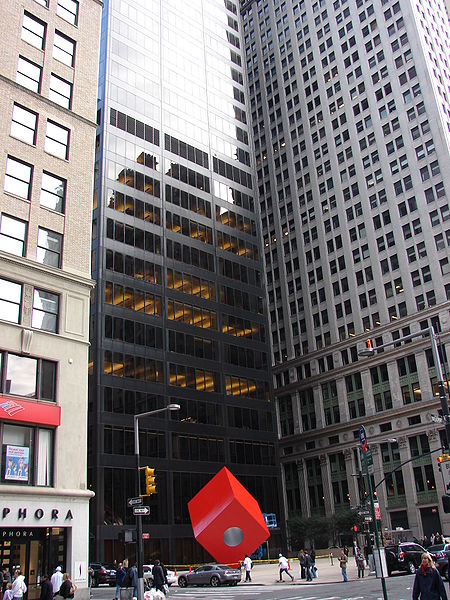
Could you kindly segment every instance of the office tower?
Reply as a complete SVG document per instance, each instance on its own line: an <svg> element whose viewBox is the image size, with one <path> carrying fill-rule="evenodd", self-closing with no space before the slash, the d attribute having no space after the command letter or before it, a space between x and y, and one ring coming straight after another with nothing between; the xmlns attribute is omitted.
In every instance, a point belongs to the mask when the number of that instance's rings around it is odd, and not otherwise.
<svg viewBox="0 0 450 600"><path fill-rule="evenodd" d="M171 564L204 561L208 558L193 538L187 503L225 464L258 501L263 512L280 516L275 421L271 396L270 363L266 332L259 225L255 207L252 159L248 140L247 107L240 47L238 5L230 0L197 0L193 2L121 1L105 2L100 59L98 147L93 222L93 277L97 282L92 310L92 374L90 386L90 434L89 480L96 494L91 513L91 556L108 561L136 555L131 543L136 518L126 501L136 493L133 416L175 403L182 407L178 414L165 412L140 421L140 465L156 469L157 493L143 502L150 506L150 517L143 519L144 563L158 557ZM280 530L273 530L270 551L281 547Z"/></svg>
<svg viewBox="0 0 450 600"><path fill-rule="evenodd" d="M449 272L450 214L449 209L450 182L449 23L444 3L379 0L258 1L240 2L260 203L281 445L280 449L287 517L332 514L349 506L359 506L365 497L358 450L360 424L365 425L373 455L375 485L386 479L377 489L383 528L410 528L416 536L444 530L450 524L441 507L442 481L435 455L425 454L440 449L442 427L431 419L440 411L429 338L419 337L387 347L370 359L357 356L369 337L376 347L432 326L442 335L441 360L449 373L444 346L449 334L450 283ZM395 471L404 461L425 455Z"/></svg>
<svg viewBox="0 0 450 600"><path fill-rule="evenodd" d="M3 41L0 62L0 99L3 125L0 132L2 142L0 212L0 361L1 376L0 430L2 449L0 471L0 496L2 507L0 530L0 562L10 568L20 565L26 578L29 598L39 597L39 578L59 566L72 573L81 597L89 597L87 583L89 501L92 494L87 488L87 390L89 299L93 284L90 278L90 241L99 39L101 4L95 0L26 0L22 2L11 0L0 5L0 28Z"/></svg>

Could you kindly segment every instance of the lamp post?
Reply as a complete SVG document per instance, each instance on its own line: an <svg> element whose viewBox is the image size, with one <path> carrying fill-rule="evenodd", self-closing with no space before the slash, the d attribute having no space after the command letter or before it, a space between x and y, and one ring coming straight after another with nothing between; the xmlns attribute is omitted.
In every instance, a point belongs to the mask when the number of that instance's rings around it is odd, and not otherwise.
<svg viewBox="0 0 450 600"><path fill-rule="evenodd" d="M157 414L158 413L169 411L177 411L181 408L179 404L168 404L166 407L134 415L134 442L136 465L136 495L137 497L141 496L140 476L139 472L140 468L139 437L139 419ZM143 556L142 529L142 516L137 514L136 517L137 541L137 573L138 577L137 594L137 600L144 600Z"/></svg>
<svg viewBox="0 0 450 600"><path fill-rule="evenodd" d="M387 347L396 345L400 342L407 341L419 337L423 337L429 334L432 352L436 373L439 397L441 404L442 415L445 426L446 437L447 441L447 447L450 447L450 427L448 402L445 387L443 373L438 350L437 337L433 327L431 326L418 332L407 335L390 342L380 345L375 348L367 348L359 352L359 356L366 357L371 357L377 352Z"/></svg>

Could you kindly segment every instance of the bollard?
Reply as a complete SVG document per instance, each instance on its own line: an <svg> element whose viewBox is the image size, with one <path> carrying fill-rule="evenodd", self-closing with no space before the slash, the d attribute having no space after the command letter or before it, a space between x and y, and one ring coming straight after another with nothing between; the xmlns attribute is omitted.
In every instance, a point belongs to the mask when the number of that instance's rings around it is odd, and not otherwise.
<svg viewBox="0 0 450 600"><path fill-rule="evenodd" d="M290 572L291 568L290 559L289 561L288 559L288 569Z"/></svg>
<svg viewBox="0 0 450 600"><path fill-rule="evenodd" d="M177 570L175 566L174 571L174 575L176 578L177 574Z"/></svg>
<svg viewBox="0 0 450 600"><path fill-rule="evenodd" d="M191 566L189 566L189 573L191 573Z"/></svg>

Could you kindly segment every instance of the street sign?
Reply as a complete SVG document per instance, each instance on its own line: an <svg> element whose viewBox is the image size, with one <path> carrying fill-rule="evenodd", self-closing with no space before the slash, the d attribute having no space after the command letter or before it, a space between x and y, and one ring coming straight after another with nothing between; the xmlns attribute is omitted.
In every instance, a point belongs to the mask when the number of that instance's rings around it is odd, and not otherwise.
<svg viewBox="0 0 450 600"><path fill-rule="evenodd" d="M372 522L372 518L369 514L367 517L367 514L364 518L364 521L367 522Z"/></svg>
<svg viewBox="0 0 450 600"><path fill-rule="evenodd" d="M359 430L359 434L361 449L363 453L367 453L367 438L366 431L363 425L361 425Z"/></svg>
<svg viewBox="0 0 450 600"><path fill-rule="evenodd" d="M374 507L375 517L377 521L381 521L381 513L380 509L379 502L374 502Z"/></svg>
<svg viewBox="0 0 450 600"><path fill-rule="evenodd" d="M370 516L370 511L368 510L359 510L357 514L359 515L357 516Z"/></svg>
<svg viewBox="0 0 450 600"><path fill-rule="evenodd" d="M128 506L131 507L139 505L142 505L143 501L144 500L140 497L136 497L132 498L128 498L127 503Z"/></svg>
<svg viewBox="0 0 450 600"><path fill-rule="evenodd" d="M137 506L133 507L133 515L136 516L146 516L150 514L150 507L148 506Z"/></svg>
<svg viewBox="0 0 450 600"><path fill-rule="evenodd" d="M444 460L440 463L440 467L442 474L445 494L450 495L450 460Z"/></svg>

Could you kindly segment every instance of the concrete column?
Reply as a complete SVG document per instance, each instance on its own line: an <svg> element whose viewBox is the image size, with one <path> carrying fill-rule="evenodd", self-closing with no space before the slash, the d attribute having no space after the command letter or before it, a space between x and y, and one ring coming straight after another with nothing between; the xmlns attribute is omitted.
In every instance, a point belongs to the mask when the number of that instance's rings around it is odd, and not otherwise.
<svg viewBox="0 0 450 600"><path fill-rule="evenodd" d="M326 454L321 454L319 458L320 462L322 481L325 499L324 501L325 505L325 514L328 516L334 513L333 491L331 481L331 472L328 457Z"/></svg>
<svg viewBox="0 0 450 600"><path fill-rule="evenodd" d="M360 505L360 499L358 487L358 474L359 466L354 464L353 451L351 448L346 448L344 451L344 455L347 479L350 498L350 506L355 507Z"/></svg>
<svg viewBox="0 0 450 600"><path fill-rule="evenodd" d="M303 515L311 516L311 512L309 494L307 482L306 471L304 462L303 458L296 461L299 487L302 512Z"/></svg>
<svg viewBox="0 0 450 600"><path fill-rule="evenodd" d="M421 527L419 528L418 510L416 508L417 501L413 473L413 461L402 468L405 487L405 492L406 496L405 501L405 507L407 511L408 520L409 524L409 528L419 532L419 536L423 534ZM399 437L398 442L401 464L411 458L408 441L406 437Z"/></svg>

